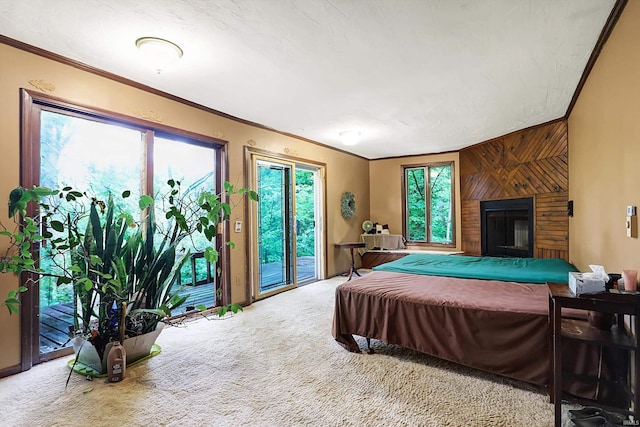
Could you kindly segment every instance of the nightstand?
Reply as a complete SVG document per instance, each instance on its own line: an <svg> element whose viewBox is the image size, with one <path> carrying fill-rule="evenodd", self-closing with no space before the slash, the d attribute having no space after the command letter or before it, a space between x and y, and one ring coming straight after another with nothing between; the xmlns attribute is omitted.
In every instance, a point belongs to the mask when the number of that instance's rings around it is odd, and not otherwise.
<svg viewBox="0 0 640 427"><path fill-rule="evenodd" d="M617 407L608 407L596 401L571 395L563 395L569 400L588 405L596 406L633 416L636 420L640 405L640 389L637 377L637 370L640 366L640 356L637 333L640 329L640 293L626 293L614 291L576 296L566 284L552 283L547 283L549 291L549 315L552 350L551 366L552 370L552 383L550 389L551 401L554 405L555 417L555 426L561 426L562 380L563 373L562 366L562 341L567 340L575 340L587 342L591 345L614 348L629 352L631 363L631 369L623 383L617 385L624 388L630 407L623 408ZM615 314L617 318L614 326L607 330L601 330L590 325L587 321L562 318L561 313L562 308L569 308ZM624 321L624 315L630 315L637 336L631 336L625 328ZM631 372L636 372L636 377L632 382Z"/></svg>

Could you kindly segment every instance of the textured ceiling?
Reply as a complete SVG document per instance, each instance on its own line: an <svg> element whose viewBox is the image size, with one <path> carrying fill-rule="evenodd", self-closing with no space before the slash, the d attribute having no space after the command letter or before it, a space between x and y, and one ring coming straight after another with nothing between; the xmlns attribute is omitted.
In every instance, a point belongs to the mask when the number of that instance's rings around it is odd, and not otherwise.
<svg viewBox="0 0 640 427"><path fill-rule="evenodd" d="M615 0L66 0L0 0L0 34L121 76L236 117L371 158L453 151L523 128L563 117ZM140 36L155 36L174 41L185 53L176 68L157 74L144 66L133 44ZM361 131L361 143L348 147L340 143L338 133L347 130Z"/></svg>

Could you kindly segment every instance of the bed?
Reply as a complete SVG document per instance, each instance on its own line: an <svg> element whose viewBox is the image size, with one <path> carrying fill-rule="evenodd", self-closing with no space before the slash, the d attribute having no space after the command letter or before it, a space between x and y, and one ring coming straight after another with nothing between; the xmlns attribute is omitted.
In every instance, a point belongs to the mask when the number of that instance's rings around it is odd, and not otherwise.
<svg viewBox="0 0 640 427"><path fill-rule="evenodd" d="M559 259L540 259L502 258L412 254L395 261L374 268L372 272L360 278L339 285L336 290L332 333L337 342L349 351L357 352L361 350L353 335L376 339L409 348L460 364L529 383L544 386L550 384L550 358L547 281L567 283L568 272L578 270L571 264ZM592 349L573 346L572 351L580 352L581 366L575 366L577 372L585 373L597 368L597 356ZM584 312L567 310L563 315L584 318ZM573 394L590 395L590 390L576 389Z"/></svg>

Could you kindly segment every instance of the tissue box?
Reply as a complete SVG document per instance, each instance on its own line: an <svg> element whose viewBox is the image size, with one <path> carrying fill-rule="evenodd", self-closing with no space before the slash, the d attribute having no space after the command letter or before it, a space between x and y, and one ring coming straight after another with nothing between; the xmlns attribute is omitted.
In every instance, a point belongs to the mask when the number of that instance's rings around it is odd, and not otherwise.
<svg viewBox="0 0 640 427"><path fill-rule="evenodd" d="M600 278L584 277L583 273L575 272L569 272L569 279L568 281L569 287L575 295L599 293L600 292L606 292L606 283L604 279Z"/></svg>

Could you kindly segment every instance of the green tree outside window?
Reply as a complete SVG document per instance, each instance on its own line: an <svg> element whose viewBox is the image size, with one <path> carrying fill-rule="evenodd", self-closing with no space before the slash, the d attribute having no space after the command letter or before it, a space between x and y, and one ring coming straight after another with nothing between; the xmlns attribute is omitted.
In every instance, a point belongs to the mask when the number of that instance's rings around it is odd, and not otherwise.
<svg viewBox="0 0 640 427"><path fill-rule="evenodd" d="M438 244L453 244L453 182L452 177L453 163L439 164L404 167L405 191L404 197L406 217L405 226L405 235L408 241Z"/></svg>

